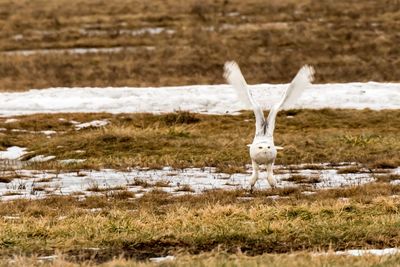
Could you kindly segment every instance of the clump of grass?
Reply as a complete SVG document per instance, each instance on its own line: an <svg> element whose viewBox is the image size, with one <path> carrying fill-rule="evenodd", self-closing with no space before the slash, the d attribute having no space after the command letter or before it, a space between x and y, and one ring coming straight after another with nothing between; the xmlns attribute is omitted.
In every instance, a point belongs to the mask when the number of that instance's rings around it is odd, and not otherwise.
<svg viewBox="0 0 400 267"><path fill-rule="evenodd" d="M321 165L315 164L306 164L301 168L305 169L314 170L322 170L326 168L326 167Z"/></svg>
<svg viewBox="0 0 400 267"><path fill-rule="evenodd" d="M184 111L178 111L180 112L171 113L164 115L160 116L160 121L164 122L168 126L180 124L192 124L197 123L201 120L196 116L196 114Z"/></svg>
<svg viewBox="0 0 400 267"><path fill-rule="evenodd" d="M0 183L9 183L13 180L19 178L24 178L25 176L21 174L14 170L10 171L5 171L0 174Z"/></svg>
<svg viewBox="0 0 400 267"><path fill-rule="evenodd" d="M378 160L371 164L373 168L390 169L397 168L398 166L393 159L384 159L382 160Z"/></svg>
<svg viewBox="0 0 400 267"><path fill-rule="evenodd" d="M355 173L359 173L361 171L361 167L357 166L352 166L348 167L342 168L337 171L338 174L342 174Z"/></svg>
<svg viewBox="0 0 400 267"><path fill-rule="evenodd" d="M5 176L0 176L0 183L9 183L15 178L12 176L7 175Z"/></svg>
<svg viewBox="0 0 400 267"><path fill-rule="evenodd" d="M175 189L175 192L190 192L192 193L196 191L190 186L191 185L185 184L183 185L179 185L178 188Z"/></svg>
<svg viewBox="0 0 400 267"><path fill-rule="evenodd" d="M92 183L92 184L88 189L87 187L86 191L95 192L105 192L121 190L126 190L126 187L124 186L105 187L101 187L97 184L99 183Z"/></svg>
<svg viewBox="0 0 400 267"><path fill-rule="evenodd" d="M10 191L8 191L2 194L4 195L1 196L11 196L22 195L22 193L18 192Z"/></svg>
<svg viewBox="0 0 400 267"><path fill-rule="evenodd" d="M107 192L107 197L110 197L116 199L120 199L120 200L133 198L135 197L135 193L130 191L126 190L126 187L125 189L115 190L114 190Z"/></svg>
<svg viewBox="0 0 400 267"><path fill-rule="evenodd" d="M99 183L95 181L91 181L89 186L86 190L86 191L95 192L101 192L105 190L99 186L101 185L97 184Z"/></svg>
<svg viewBox="0 0 400 267"><path fill-rule="evenodd" d="M33 186L31 190L32 192L33 195L36 191L45 191L47 187L43 186Z"/></svg>
<svg viewBox="0 0 400 267"><path fill-rule="evenodd" d="M381 182L388 183L395 180L400 180L400 175L398 174L393 174L389 175L383 175L375 176L377 182Z"/></svg>
<svg viewBox="0 0 400 267"><path fill-rule="evenodd" d="M170 181L166 180L160 180L156 182L155 182L154 186L157 187L170 187L171 185L170 186Z"/></svg>
<svg viewBox="0 0 400 267"><path fill-rule="evenodd" d="M37 183L47 183L52 181L54 179L51 177L47 177L49 178L41 178L35 181Z"/></svg>
<svg viewBox="0 0 400 267"><path fill-rule="evenodd" d="M291 175L290 177L285 180L291 182L292 182L296 184L313 184L321 182L320 178L316 176L312 176L298 175Z"/></svg>
<svg viewBox="0 0 400 267"><path fill-rule="evenodd" d="M147 181L143 179L139 178L134 178L133 182L128 185L133 186L140 186L144 188L152 187L153 185Z"/></svg>

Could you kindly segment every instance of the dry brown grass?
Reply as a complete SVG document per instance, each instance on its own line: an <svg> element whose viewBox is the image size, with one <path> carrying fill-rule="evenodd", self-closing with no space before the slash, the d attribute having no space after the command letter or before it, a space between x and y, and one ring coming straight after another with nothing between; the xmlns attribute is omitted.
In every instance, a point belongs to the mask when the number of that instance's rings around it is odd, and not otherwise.
<svg viewBox="0 0 400 267"><path fill-rule="evenodd" d="M274 254L266 254L258 256L248 256L242 253L231 254L223 251L217 251L210 253L202 253L198 255L183 254L179 255L172 260L167 260L160 263L155 263L147 260L141 261L119 257L107 262L99 264L92 260L85 261L77 263L69 260L66 256L60 253L56 254L54 259L44 260L40 257L35 256L31 257L17 256L12 259L5 259L0 262L0 266L23 266L25 267L32 266L59 267L87 267L91 266L114 267L138 267L161 266L169 267L172 266L211 266L209 267L232 266L267 267L318 267L322 266L337 267L363 267L368 266L397 267L400 260L399 255L389 256L379 256L367 255L358 257L350 256L340 256L332 254L306 253Z"/></svg>
<svg viewBox="0 0 400 267"><path fill-rule="evenodd" d="M54 86L147 86L224 83L221 73L225 60L234 59L240 63L250 83L273 82L287 82L303 63L314 64L317 70L317 82L382 81L398 81L400 76L400 53L397 49L399 26L396 22L399 18L399 4L395 1L321 1L295 0L271 1L253 0L244 2L239 0L221 1L190 1L164 0L145 1L129 0L85 2L80 0L51 2L39 0L32 1L20 0L14 1L0 0L0 48L2 52L19 50L94 47L129 47L130 49L115 53L70 54L64 53L37 54L29 56L9 55L0 57L0 90L24 90L30 88L44 88ZM169 33L131 35L128 31L159 27L175 32Z"/></svg>
<svg viewBox="0 0 400 267"><path fill-rule="evenodd" d="M168 194L157 190L147 193L141 199L134 199L124 190L119 195L113 194L91 197L81 200L71 197L54 197L37 201L21 200L0 203L0 251L1 255L21 254L29 256L33 254L39 256L50 255L57 251L66 256L65 260L103 262L122 255L139 259L155 256L185 253L198 253L211 251L233 253L240 251L248 255L259 255L265 253L281 253L301 251L338 250L353 248L381 248L398 246L400 239L397 229L400 198L393 198L392 194L399 195L400 187L384 183L377 183L358 187L317 191L312 195L303 195L299 189L289 190L285 189L258 191L247 202L240 199L248 194L244 191L229 191L215 190L199 195L187 195L180 197L172 197ZM273 200L266 196L276 194L287 197ZM7 216L15 216L17 213L19 220L7 220ZM349 198L348 202L337 200L344 197ZM87 248L99 248L99 250L91 250Z"/></svg>
<svg viewBox="0 0 400 267"><path fill-rule="evenodd" d="M347 167L339 169L337 172L339 174L355 173L359 173L361 171L361 167L359 166L350 166L352 167Z"/></svg>
<svg viewBox="0 0 400 267"><path fill-rule="evenodd" d="M318 183L321 181L319 177L315 176L297 175L291 175L290 177L285 180L288 181L292 182L296 184L313 184Z"/></svg>

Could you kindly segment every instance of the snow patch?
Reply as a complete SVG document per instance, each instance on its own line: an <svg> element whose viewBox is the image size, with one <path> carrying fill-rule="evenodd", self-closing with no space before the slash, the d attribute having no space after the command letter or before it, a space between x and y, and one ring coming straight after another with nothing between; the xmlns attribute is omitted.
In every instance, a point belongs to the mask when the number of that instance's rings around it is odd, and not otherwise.
<svg viewBox="0 0 400 267"><path fill-rule="evenodd" d="M67 164L80 163L86 161L86 159L67 159L63 160L59 160L59 162L63 164Z"/></svg>
<svg viewBox="0 0 400 267"><path fill-rule="evenodd" d="M46 135L52 135L58 133L56 131L52 130L44 130L39 132L42 133Z"/></svg>
<svg viewBox="0 0 400 267"><path fill-rule="evenodd" d="M34 157L30 159L29 158L29 162L45 162L56 158L57 157L52 155L50 156L38 155Z"/></svg>
<svg viewBox="0 0 400 267"><path fill-rule="evenodd" d="M109 122L108 120L92 120L94 121L79 124L75 124L75 126L76 130L80 130L85 128L94 127L103 127L110 123Z"/></svg>
<svg viewBox="0 0 400 267"><path fill-rule="evenodd" d="M352 250L340 251L335 252L336 255L341 255L360 256L364 256L369 254L372 255L381 256L390 255L394 255L400 253L400 249L396 248L386 248L384 249L356 249Z"/></svg>
<svg viewBox="0 0 400 267"><path fill-rule="evenodd" d="M8 118L10 119L6 119L5 122L6 123L13 123L19 121L18 119L12 118Z"/></svg>
<svg viewBox="0 0 400 267"><path fill-rule="evenodd" d="M74 48L56 48L44 49L22 50L8 51L4 52L0 52L0 54L8 56L13 56L17 55L22 56L29 56L39 54L79 54L102 53L117 53L125 51L136 51L140 49L145 49L151 51L155 49L155 46L133 47L118 46L118 47L103 48L103 47Z"/></svg>
<svg viewBox="0 0 400 267"><path fill-rule="evenodd" d="M179 110L209 114L234 114L239 111L245 109L244 105L240 102L231 86L227 85L194 85L196 86L133 88L128 87L116 88L52 88L41 90L32 90L24 92L7 93L0 93L0 116L9 116L40 113L89 112L100 112L121 113L142 112L159 113L172 112ZM361 109L368 108L377 110L384 109L400 109L400 84L394 83L380 83L370 82L365 83L325 84L314 85L307 89L294 105L288 108L308 108L312 109L333 108L350 108ZM260 84L249 86L252 93L264 109L270 109L273 104L278 102L288 84Z"/></svg>
<svg viewBox="0 0 400 267"><path fill-rule="evenodd" d="M18 159L27 153L26 148L24 148L16 146L8 147L6 151L0 151L0 159L8 159L13 160Z"/></svg>
<svg viewBox="0 0 400 267"><path fill-rule="evenodd" d="M158 257L150 258L150 261L153 262L157 263L165 261L170 261L175 259L175 257L173 256L169 256L171 255L163 257Z"/></svg>

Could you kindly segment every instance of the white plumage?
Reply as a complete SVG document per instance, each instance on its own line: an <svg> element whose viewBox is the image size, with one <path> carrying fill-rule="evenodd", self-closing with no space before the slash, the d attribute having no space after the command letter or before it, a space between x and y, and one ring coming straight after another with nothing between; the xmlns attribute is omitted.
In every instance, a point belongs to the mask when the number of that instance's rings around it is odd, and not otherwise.
<svg viewBox="0 0 400 267"><path fill-rule="evenodd" d="M253 172L251 179L251 190L259 177L259 164L267 164L267 179L272 188L276 186L276 182L273 176L273 165L277 154L276 147L273 140L273 134L275 127L275 121L279 110L290 107L301 95L304 90L311 85L313 80L314 70L311 66L306 65L301 68L290 84L279 102L272 106L272 107L266 120L262 109L253 97L241 72L239 67L235 61L225 62L224 69L224 77L233 87L236 91L240 100L245 104L247 108L252 108L254 112L256 120L256 130L253 142L250 146L250 155L252 160Z"/></svg>

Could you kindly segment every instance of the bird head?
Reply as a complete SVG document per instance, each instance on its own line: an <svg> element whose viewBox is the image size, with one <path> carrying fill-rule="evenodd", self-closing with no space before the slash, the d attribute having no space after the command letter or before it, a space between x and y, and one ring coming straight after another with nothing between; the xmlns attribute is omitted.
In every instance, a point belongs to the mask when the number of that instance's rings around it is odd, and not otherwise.
<svg viewBox="0 0 400 267"><path fill-rule="evenodd" d="M248 145L250 148L250 154L251 158L257 161L268 161L272 160L276 158L277 152L276 148L272 140L271 141L265 140L264 140L260 142L254 142L250 145Z"/></svg>

